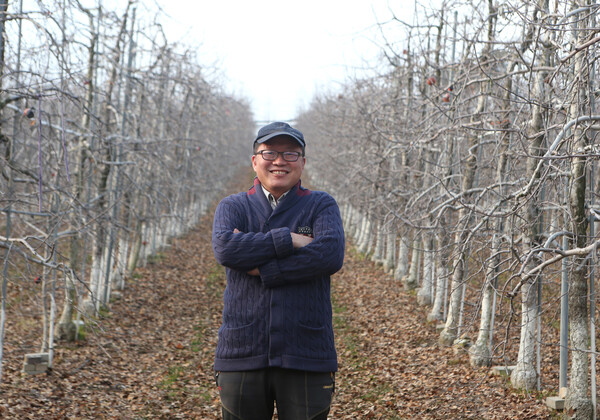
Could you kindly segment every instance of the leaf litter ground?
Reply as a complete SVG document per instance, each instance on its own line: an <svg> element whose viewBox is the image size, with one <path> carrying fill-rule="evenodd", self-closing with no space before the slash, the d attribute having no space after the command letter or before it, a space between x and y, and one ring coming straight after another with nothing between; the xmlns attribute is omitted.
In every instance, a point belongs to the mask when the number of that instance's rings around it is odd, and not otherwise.
<svg viewBox="0 0 600 420"><path fill-rule="evenodd" d="M85 339L74 344L56 343L53 371L46 374L31 376L21 372L23 354L32 351L11 343L8 334L24 334L14 322L8 328L0 396L0 418L12 419L220 419L218 392L214 384L212 366L221 314L225 276L224 269L215 262L210 244L211 215L206 215L197 227L181 238L173 240L170 247L157 255L146 267L138 269L126 288L95 323L87 323ZM336 392L330 419L538 419L555 418L556 414L545 407L540 397L511 389L504 378L490 375L489 369L474 369L469 366L467 354L437 345L438 333L434 324L426 323L427 308L417 305L415 296L402 290L401 284L348 246L344 267L333 279L334 319L340 367L336 377Z"/></svg>

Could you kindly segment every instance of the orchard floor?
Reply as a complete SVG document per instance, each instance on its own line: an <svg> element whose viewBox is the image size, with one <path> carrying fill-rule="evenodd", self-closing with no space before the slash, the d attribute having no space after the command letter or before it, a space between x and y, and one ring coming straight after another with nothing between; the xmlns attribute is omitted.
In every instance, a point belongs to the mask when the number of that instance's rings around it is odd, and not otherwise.
<svg viewBox="0 0 600 420"><path fill-rule="evenodd" d="M21 372L23 352L13 346L6 351L0 393L0 418L15 419L218 419L220 412L218 395L212 376L213 357L225 283L224 270L215 262L210 245L211 215L206 215L199 226L184 237L177 239L144 268L138 269L119 299L115 299L93 327L87 327L85 339L75 344L58 343L55 350L54 367L50 373L31 377ZM344 268L333 277L334 317L340 366L336 379L336 392L330 419L537 419L556 418L556 413L547 409L541 397L512 390L503 378L491 375L489 369L474 369L469 366L467 354L438 346L436 326L426 322L427 308L417 305L415 296L403 291L401 285L348 246Z"/></svg>

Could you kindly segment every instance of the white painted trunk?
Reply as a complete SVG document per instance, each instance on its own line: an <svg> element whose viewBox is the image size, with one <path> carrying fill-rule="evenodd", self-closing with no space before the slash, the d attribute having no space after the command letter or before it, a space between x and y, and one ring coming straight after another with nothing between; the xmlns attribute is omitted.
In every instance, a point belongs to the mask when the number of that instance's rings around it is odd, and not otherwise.
<svg viewBox="0 0 600 420"><path fill-rule="evenodd" d="M352 236L351 229L353 229L353 222L352 224L353 216L353 208L350 203L345 203L341 208L341 214L344 227L345 231L347 232L349 236Z"/></svg>
<svg viewBox="0 0 600 420"><path fill-rule="evenodd" d="M435 294L434 303L430 312L427 319L431 322L436 321L443 321L443 309L446 293L447 283L449 274L448 267L443 264L438 264L437 266Z"/></svg>
<svg viewBox="0 0 600 420"><path fill-rule="evenodd" d="M141 258L140 265L144 268L147 264L148 256L152 253L152 243L151 245L152 238L152 232L151 225L145 223L142 224L141 236L142 240L141 245L141 249L140 254Z"/></svg>
<svg viewBox="0 0 600 420"><path fill-rule="evenodd" d="M186 232L197 224L195 219L199 216L197 212L199 211L199 204L196 202L194 202L189 205L186 213L183 218L182 223L183 227L183 231Z"/></svg>
<svg viewBox="0 0 600 420"><path fill-rule="evenodd" d="M537 383L537 376L535 362L535 344L536 332L537 310L537 285L532 281L527 281L521 289L522 303L521 331L518 357L516 366L511 375L511 383L514 387L522 389L530 390L534 389Z"/></svg>
<svg viewBox="0 0 600 420"><path fill-rule="evenodd" d="M356 213L356 209L349 203L344 206L345 209L343 217L344 229L348 237L355 238L356 230L357 230L356 225L356 219L357 221Z"/></svg>
<svg viewBox="0 0 600 420"><path fill-rule="evenodd" d="M394 275L395 279L400 281L404 281L404 279L407 275L408 271L409 245L409 240L405 237L401 237L399 241L399 248L398 253L397 264L396 269Z"/></svg>
<svg viewBox="0 0 600 420"><path fill-rule="evenodd" d="M54 336L56 340L64 340L70 342L75 341L75 325L72 321L76 295L75 280L70 272L66 272L64 275L65 279L65 295L62 313L55 328Z"/></svg>
<svg viewBox="0 0 600 420"><path fill-rule="evenodd" d="M385 251L385 256L383 264L384 270L388 273L393 274L393 272L395 261L394 261L396 253L396 232L394 228L390 227L389 233L388 231L387 236Z"/></svg>
<svg viewBox="0 0 600 420"><path fill-rule="evenodd" d="M466 259L468 250L465 244L467 233L463 231L462 233L457 233L456 240L458 244L464 244L460 248L453 264L453 273L449 291L450 295L447 319L443 331L441 332L439 342L443 345L452 345L457 337L459 327L460 311L462 295L462 291L466 267Z"/></svg>
<svg viewBox="0 0 600 420"><path fill-rule="evenodd" d="M102 274L102 260L95 257L97 256L93 253L90 271L90 280L88 293L81 304L81 310L83 314L89 317L95 316L97 312L97 303L99 298L99 294Z"/></svg>
<svg viewBox="0 0 600 420"><path fill-rule="evenodd" d="M357 248L359 248L358 247L360 243L360 237L362 230L362 226L365 222L362 217L362 214L358 209L353 222L355 226L354 225L353 233L352 237Z"/></svg>
<svg viewBox="0 0 600 420"><path fill-rule="evenodd" d="M423 260L423 270L422 283L417 294L417 302L421 305L431 305L433 300L432 294L433 282L433 275L434 253L433 249L434 245L433 236L428 235L423 242L424 242Z"/></svg>
<svg viewBox="0 0 600 420"><path fill-rule="evenodd" d="M171 216L165 219L164 226L164 242L168 244L172 238L176 236L176 225L175 227L176 218L173 214Z"/></svg>
<svg viewBox="0 0 600 420"><path fill-rule="evenodd" d="M178 237L184 235L187 231L187 218L189 217L192 205L191 206L191 203L184 207L181 213L177 219L177 235Z"/></svg>
<svg viewBox="0 0 600 420"><path fill-rule="evenodd" d="M375 240L374 233L374 223L369 218L367 225L367 247L365 253L366 254L368 254L372 252L374 247L374 238Z"/></svg>
<svg viewBox="0 0 600 420"><path fill-rule="evenodd" d="M497 274L496 268L499 263L499 257L497 256L500 246L500 235L496 234L492 237L491 256L487 263L486 272L486 279L483 290L481 306L480 323L478 337L475 343L470 350L470 362L472 366L491 366L490 333L493 327L491 324L495 290L493 286L496 284ZM495 224L495 229L499 228L499 224Z"/></svg>
<svg viewBox="0 0 600 420"><path fill-rule="evenodd" d="M356 240L358 237L362 221L360 212L356 207L350 206L349 228L350 236Z"/></svg>
<svg viewBox="0 0 600 420"><path fill-rule="evenodd" d="M587 265L580 259L573 262L578 268L571 273L569 295L569 329L571 365L569 380L569 389L565 403L568 412L575 413L568 419L587 420L593 418L593 409L589 393L589 371L590 361L589 355L590 345L588 304ZM578 246L584 245L580 243Z"/></svg>
<svg viewBox="0 0 600 420"><path fill-rule="evenodd" d="M367 217L360 213L357 225L359 226L356 237L356 241L357 247L360 253L361 248L366 247L366 243L367 229L367 223L368 225Z"/></svg>
<svg viewBox="0 0 600 420"><path fill-rule="evenodd" d="M491 366L490 340L490 332L493 295L494 292L489 281L486 281L482 297L480 323L478 336L476 342L469 350L470 356L470 362L472 366Z"/></svg>
<svg viewBox="0 0 600 420"><path fill-rule="evenodd" d="M106 305L109 303L110 299L112 284L112 271L109 267L107 270L107 266L109 259L109 251L107 247L103 254L102 268L101 279L101 288L99 291L99 302L104 305ZM114 261L114 257L109 260Z"/></svg>
<svg viewBox="0 0 600 420"><path fill-rule="evenodd" d="M371 249L372 233L372 223L367 216L365 218L363 228L364 229L361 235L361 241L360 245L359 252L365 255L369 253Z"/></svg>
<svg viewBox="0 0 600 420"><path fill-rule="evenodd" d="M137 267L138 261L140 256L142 243L141 232L142 222L136 222L136 229L133 235L133 243L128 256L127 265L127 275L130 276Z"/></svg>
<svg viewBox="0 0 600 420"><path fill-rule="evenodd" d="M377 223L377 228L374 234L375 238L375 244L374 251L371 257L371 260L378 264L382 264L383 260L384 244L385 238L381 223Z"/></svg>
<svg viewBox="0 0 600 420"><path fill-rule="evenodd" d="M156 231L156 237L153 251L153 255L160 251L164 246L166 242L165 241L165 228L164 223L160 219L155 227Z"/></svg>
<svg viewBox="0 0 600 420"><path fill-rule="evenodd" d="M413 242L411 262L408 276L404 278L406 279L404 286L407 290L413 290L417 288L419 283L420 267L422 247L421 240L416 238Z"/></svg>
<svg viewBox="0 0 600 420"><path fill-rule="evenodd" d="M125 286L125 281L127 266L127 259L129 252L129 241L125 238L119 238L119 244L118 249L116 253L116 258L112 275L113 287L118 290L124 290Z"/></svg>

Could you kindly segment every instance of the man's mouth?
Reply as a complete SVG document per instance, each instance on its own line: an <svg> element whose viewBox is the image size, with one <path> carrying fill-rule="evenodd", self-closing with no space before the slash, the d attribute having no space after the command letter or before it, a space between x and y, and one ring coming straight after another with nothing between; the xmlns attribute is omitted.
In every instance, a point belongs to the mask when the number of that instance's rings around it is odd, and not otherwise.
<svg viewBox="0 0 600 420"><path fill-rule="evenodd" d="M283 175L287 174L287 171L274 170L270 172L277 175Z"/></svg>

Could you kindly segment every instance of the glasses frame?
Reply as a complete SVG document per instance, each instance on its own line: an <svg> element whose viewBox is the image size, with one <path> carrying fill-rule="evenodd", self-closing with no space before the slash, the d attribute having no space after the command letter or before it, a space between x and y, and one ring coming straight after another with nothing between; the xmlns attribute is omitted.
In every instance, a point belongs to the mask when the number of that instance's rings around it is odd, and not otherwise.
<svg viewBox="0 0 600 420"><path fill-rule="evenodd" d="M261 155L262 159L266 161L270 161L271 162L277 160L280 154L285 162L296 162L298 161L300 157L304 157L304 153L301 152L291 151L278 152L273 150L268 150L267 149L256 152L255 155ZM274 159L269 159L265 158L263 154L265 152L276 153L276 155ZM285 158L287 153L289 158L292 155L296 156L296 158L292 160Z"/></svg>

